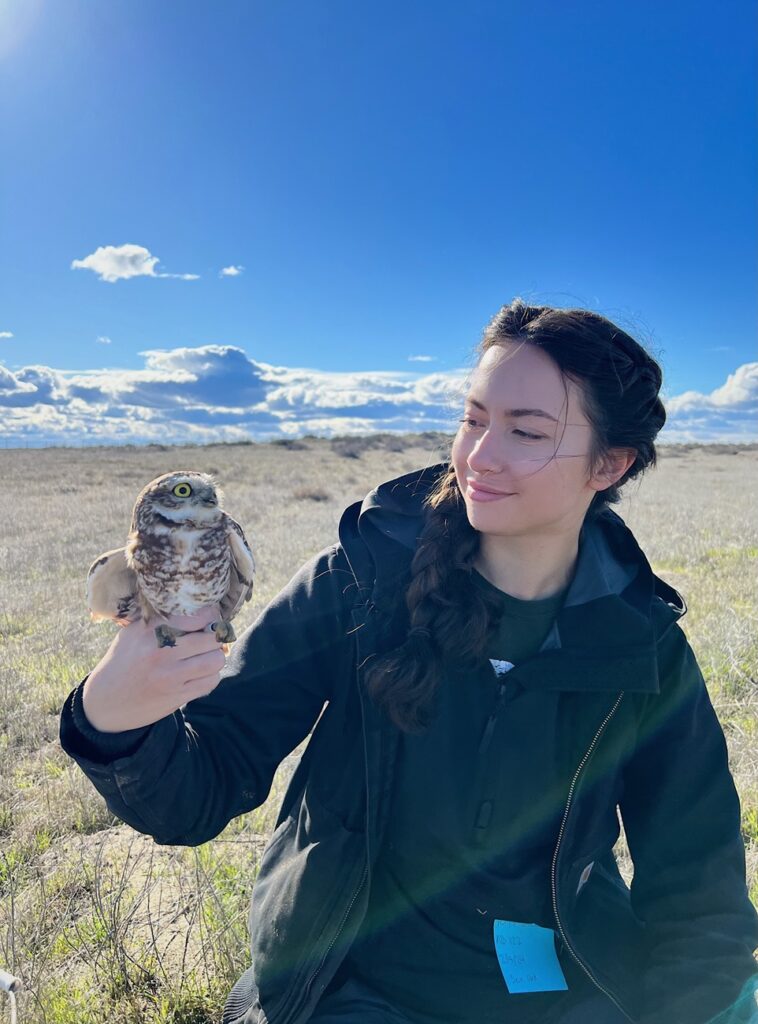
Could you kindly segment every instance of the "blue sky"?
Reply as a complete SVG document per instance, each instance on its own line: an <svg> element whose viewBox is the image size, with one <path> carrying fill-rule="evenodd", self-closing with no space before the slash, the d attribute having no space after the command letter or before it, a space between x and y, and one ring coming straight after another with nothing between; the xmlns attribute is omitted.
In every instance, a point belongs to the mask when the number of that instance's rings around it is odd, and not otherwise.
<svg viewBox="0 0 758 1024"><path fill-rule="evenodd" d="M634 334L663 364L669 440L755 439L758 404L755 87L756 15L753 0L612 3L529 0L453 3L443 0L207 2L0 0L0 233L0 437L49 440L204 439L377 429L445 429L445 385L458 382L486 320L515 294L538 303L594 308Z"/></svg>

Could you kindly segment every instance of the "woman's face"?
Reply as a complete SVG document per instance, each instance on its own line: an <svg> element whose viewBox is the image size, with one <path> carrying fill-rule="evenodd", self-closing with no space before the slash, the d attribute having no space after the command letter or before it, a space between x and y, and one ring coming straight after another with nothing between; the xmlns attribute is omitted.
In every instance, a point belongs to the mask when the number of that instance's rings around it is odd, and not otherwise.
<svg viewBox="0 0 758 1024"><path fill-rule="evenodd" d="M609 486L609 479L591 478L588 456L592 440L592 428L581 410L577 385L563 377L553 360L534 345L508 342L488 348L474 372L452 451L453 466L471 526L483 533L508 536L565 532L579 528L595 492Z"/></svg>

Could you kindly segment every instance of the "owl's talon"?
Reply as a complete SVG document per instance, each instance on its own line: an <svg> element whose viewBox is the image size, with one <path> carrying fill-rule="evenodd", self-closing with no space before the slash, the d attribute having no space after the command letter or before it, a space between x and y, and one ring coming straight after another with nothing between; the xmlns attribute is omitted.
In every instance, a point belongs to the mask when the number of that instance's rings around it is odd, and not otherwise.
<svg viewBox="0 0 758 1024"><path fill-rule="evenodd" d="M157 639L158 647L172 647L176 646L176 637L185 635L186 631L165 624L161 624L153 629Z"/></svg>
<svg viewBox="0 0 758 1024"><path fill-rule="evenodd" d="M218 620L209 624L208 629L214 633L218 642L223 645L230 643L236 639L236 635L231 622L223 620Z"/></svg>

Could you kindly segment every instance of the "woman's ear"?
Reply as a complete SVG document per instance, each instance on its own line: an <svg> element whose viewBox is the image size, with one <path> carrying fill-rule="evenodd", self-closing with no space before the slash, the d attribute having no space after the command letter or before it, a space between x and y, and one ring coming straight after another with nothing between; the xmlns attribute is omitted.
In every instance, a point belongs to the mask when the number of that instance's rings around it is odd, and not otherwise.
<svg viewBox="0 0 758 1024"><path fill-rule="evenodd" d="M627 471L634 462L638 454L636 449L624 448L615 448L610 450L602 457L600 466L593 474L590 481L590 486L597 491L603 490L615 484Z"/></svg>

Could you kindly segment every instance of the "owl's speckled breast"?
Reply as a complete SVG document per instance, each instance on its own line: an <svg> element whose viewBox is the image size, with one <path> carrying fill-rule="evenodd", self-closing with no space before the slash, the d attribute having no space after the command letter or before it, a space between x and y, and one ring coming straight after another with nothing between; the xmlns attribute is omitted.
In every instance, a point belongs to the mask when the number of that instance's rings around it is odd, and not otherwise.
<svg viewBox="0 0 758 1024"><path fill-rule="evenodd" d="M132 540L129 553L131 564L138 576L141 591L152 607L163 615L191 614L208 605L220 603L229 590L231 567L231 553L224 525L220 523L208 529L153 523L149 530L139 532Z"/></svg>

